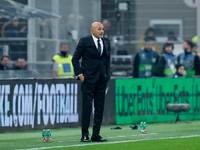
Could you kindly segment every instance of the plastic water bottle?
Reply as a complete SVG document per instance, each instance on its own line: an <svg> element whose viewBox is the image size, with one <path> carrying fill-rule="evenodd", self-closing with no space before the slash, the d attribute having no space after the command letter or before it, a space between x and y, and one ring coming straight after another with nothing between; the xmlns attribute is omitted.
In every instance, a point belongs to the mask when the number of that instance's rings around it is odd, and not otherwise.
<svg viewBox="0 0 200 150"><path fill-rule="evenodd" d="M147 132L147 125L145 121L143 124L143 133L146 134Z"/></svg>
<svg viewBox="0 0 200 150"><path fill-rule="evenodd" d="M140 125L140 133L142 134L144 130L143 127L143 122L141 122Z"/></svg>
<svg viewBox="0 0 200 150"><path fill-rule="evenodd" d="M50 129L48 129L46 134L47 138L47 142L51 142L51 134Z"/></svg>
<svg viewBox="0 0 200 150"><path fill-rule="evenodd" d="M42 135L42 142L46 142L47 140L46 134L46 130L44 129L43 128Z"/></svg>

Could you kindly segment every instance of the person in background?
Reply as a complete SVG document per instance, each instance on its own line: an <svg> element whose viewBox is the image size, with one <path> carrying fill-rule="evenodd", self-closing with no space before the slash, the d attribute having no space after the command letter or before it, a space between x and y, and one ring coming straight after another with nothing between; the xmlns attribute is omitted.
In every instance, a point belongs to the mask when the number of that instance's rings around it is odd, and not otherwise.
<svg viewBox="0 0 200 150"><path fill-rule="evenodd" d="M158 44L156 43L155 32L154 28L150 27L145 31L145 33L140 39L141 43L139 44L138 44L137 48L138 50L142 49L143 46L144 48L145 43L144 45L146 36L147 38L151 38L153 40L151 41L155 41L154 42L152 46L153 51L154 49L159 55L160 53L160 52Z"/></svg>
<svg viewBox="0 0 200 150"><path fill-rule="evenodd" d="M21 23L18 18L13 18L7 23L4 24L6 25L2 27L3 29L3 35L8 38L22 38L27 36L27 26ZM9 46L9 56L11 60L17 60L17 58L21 57L26 58L27 56L27 42L25 41L20 41L12 40L7 42Z"/></svg>
<svg viewBox="0 0 200 150"><path fill-rule="evenodd" d="M75 41L80 39L81 37L85 36L86 32L88 34L89 31L88 30L85 23L85 19L80 13L79 15L75 14L71 13L73 14L69 14L67 18L67 22L65 26L64 27L64 34L66 34L66 38L67 38L69 42L75 42ZM79 24L79 26L77 29L77 24Z"/></svg>
<svg viewBox="0 0 200 150"><path fill-rule="evenodd" d="M10 61L10 57L8 56L2 56L0 60L0 70L11 70L10 66L9 68Z"/></svg>
<svg viewBox="0 0 200 150"><path fill-rule="evenodd" d="M60 53L57 54L53 56L52 61L58 63L58 77L61 78L74 78L74 69L71 61L72 59L72 55L69 54L69 47L67 43L61 43L60 46Z"/></svg>
<svg viewBox="0 0 200 150"><path fill-rule="evenodd" d="M177 38L174 32L173 31L169 31L168 33L168 37L167 41L170 42L178 41L177 40Z"/></svg>
<svg viewBox="0 0 200 150"><path fill-rule="evenodd" d="M176 73L173 74L173 77L176 78L181 77L185 77L185 72L184 65L182 64L177 64L176 67Z"/></svg>
<svg viewBox="0 0 200 150"><path fill-rule="evenodd" d="M200 53L198 51L198 47L196 43L193 43L192 50L192 52L198 56L199 57L200 57Z"/></svg>
<svg viewBox="0 0 200 150"><path fill-rule="evenodd" d="M200 53L198 51L198 45L197 47L198 37L196 36L195 35L192 39L193 44L192 49L193 53L196 53L198 57L200 57Z"/></svg>
<svg viewBox="0 0 200 150"><path fill-rule="evenodd" d="M112 40L112 37L110 29L111 25L111 24L110 20L106 19L103 19L102 23L104 27L104 37L109 38L107 39Z"/></svg>
<svg viewBox="0 0 200 150"><path fill-rule="evenodd" d="M158 76L163 77L172 77L173 75L176 71L175 64L175 60L176 60L174 55L173 54L173 49L174 47L172 43L165 43L163 47L163 50L164 52L159 59L158 66Z"/></svg>
<svg viewBox="0 0 200 150"><path fill-rule="evenodd" d="M200 64L199 59L197 55L197 54L192 52L193 43L189 40L184 40L183 45L184 53L179 54L179 56L177 58L177 63L179 64L183 64L185 68L186 74L186 76L190 77L200 75Z"/></svg>
<svg viewBox="0 0 200 150"><path fill-rule="evenodd" d="M16 64L14 68L14 70L27 70L26 61L24 58L18 58Z"/></svg>
<svg viewBox="0 0 200 150"><path fill-rule="evenodd" d="M157 68L159 57L159 56L157 52L153 50L153 44L154 42L151 37L146 37L145 40L145 47L138 52L137 53L134 60L133 69L133 77L136 78L146 78L150 77L157 76Z"/></svg>
<svg viewBox="0 0 200 150"><path fill-rule="evenodd" d="M91 26L91 31L92 35L86 36L80 39L73 57L72 61L77 79L82 81L81 89L82 91L82 112L81 129L82 133L81 142L105 142L108 141L100 136L100 131L101 125L103 118L104 105L105 99L105 94L107 83L110 78L110 40L104 37L104 25L99 22L94 22ZM94 116L93 131L91 141L89 137L89 127L91 114L92 110L92 105L94 101ZM81 65L79 60L82 59Z"/></svg>

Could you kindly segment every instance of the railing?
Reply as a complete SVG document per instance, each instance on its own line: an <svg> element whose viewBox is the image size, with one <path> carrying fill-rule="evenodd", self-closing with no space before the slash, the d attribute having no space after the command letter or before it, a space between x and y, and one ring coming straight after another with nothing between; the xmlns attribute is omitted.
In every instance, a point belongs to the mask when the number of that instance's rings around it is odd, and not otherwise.
<svg viewBox="0 0 200 150"><path fill-rule="evenodd" d="M50 79L54 78L58 78L57 71L55 70L42 70L44 71L40 70L1 70L0 73L0 79L29 79L33 78L42 79L50 78Z"/></svg>

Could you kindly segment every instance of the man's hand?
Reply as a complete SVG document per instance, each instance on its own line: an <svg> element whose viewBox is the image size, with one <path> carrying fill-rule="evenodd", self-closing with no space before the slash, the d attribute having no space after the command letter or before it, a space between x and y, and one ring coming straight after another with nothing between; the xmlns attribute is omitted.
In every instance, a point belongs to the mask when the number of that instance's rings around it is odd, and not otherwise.
<svg viewBox="0 0 200 150"><path fill-rule="evenodd" d="M84 76L82 74L78 76L82 83L84 80Z"/></svg>

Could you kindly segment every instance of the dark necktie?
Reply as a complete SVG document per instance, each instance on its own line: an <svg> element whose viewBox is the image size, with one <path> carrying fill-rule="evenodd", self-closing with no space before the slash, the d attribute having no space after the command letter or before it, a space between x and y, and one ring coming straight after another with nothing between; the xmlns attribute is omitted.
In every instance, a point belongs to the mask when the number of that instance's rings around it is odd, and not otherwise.
<svg viewBox="0 0 200 150"><path fill-rule="evenodd" d="M98 45L98 51L101 56L101 46L99 38L97 41Z"/></svg>

